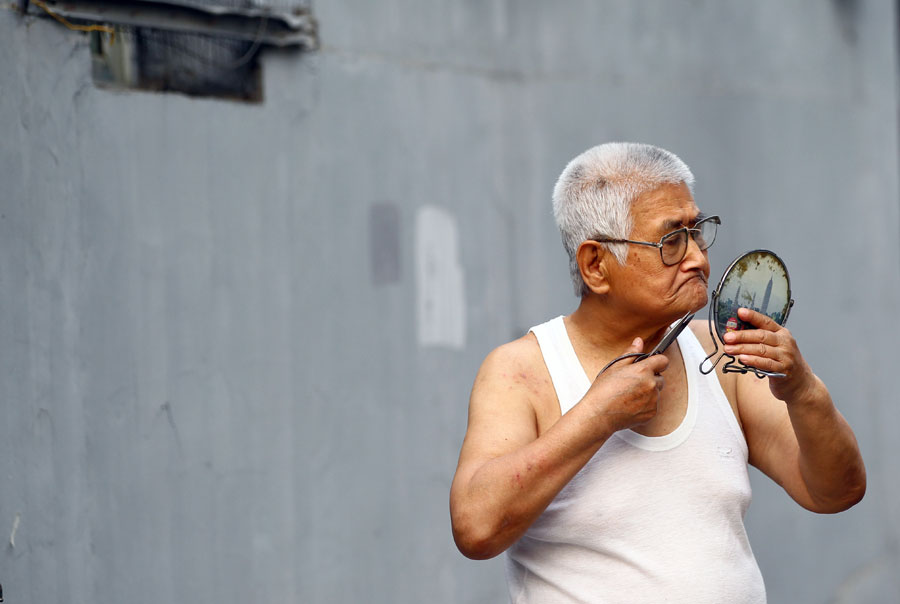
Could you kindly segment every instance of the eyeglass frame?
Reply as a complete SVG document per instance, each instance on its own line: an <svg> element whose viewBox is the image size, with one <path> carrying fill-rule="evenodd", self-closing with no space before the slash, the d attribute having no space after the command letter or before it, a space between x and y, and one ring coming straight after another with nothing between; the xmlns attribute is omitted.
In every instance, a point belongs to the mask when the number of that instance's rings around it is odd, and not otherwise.
<svg viewBox="0 0 900 604"><path fill-rule="evenodd" d="M721 218L717 215L712 215L706 217L695 223L694 227L683 227L672 231L663 235L657 243L625 239L597 238L591 238L588 240L600 243L630 243L654 247L658 248L661 261L665 266L674 266L680 263L686 255L689 244L688 237L696 242L695 233L699 234L700 230L699 225L711 221L716 225L716 232L712 240L704 247L700 248L700 251L704 251L710 248L713 244L716 238L718 228L721 224ZM680 258L676 261L668 264L663 257L663 241L681 232L685 232L685 244L683 252Z"/></svg>

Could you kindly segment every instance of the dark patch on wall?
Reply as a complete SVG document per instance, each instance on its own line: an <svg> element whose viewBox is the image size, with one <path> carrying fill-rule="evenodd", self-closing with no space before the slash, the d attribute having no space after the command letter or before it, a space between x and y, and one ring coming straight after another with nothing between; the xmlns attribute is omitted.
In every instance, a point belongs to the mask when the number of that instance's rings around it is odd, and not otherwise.
<svg viewBox="0 0 900 604"><path fill-rule="evenodd" d="M399 282L401 278L400 226L400 212L394 204L386 202L373 204L369 210L369 246L370 272L373 285L378 286L388 285Z"/></svg>
<svg viewBox="0 0 900 604"><path fill-rule="evenodd" d="M859 0L831 0L839 19L839 24L842 37L847 44L855 46L858 40L859 34L859 20L860 4Z"/></svg>

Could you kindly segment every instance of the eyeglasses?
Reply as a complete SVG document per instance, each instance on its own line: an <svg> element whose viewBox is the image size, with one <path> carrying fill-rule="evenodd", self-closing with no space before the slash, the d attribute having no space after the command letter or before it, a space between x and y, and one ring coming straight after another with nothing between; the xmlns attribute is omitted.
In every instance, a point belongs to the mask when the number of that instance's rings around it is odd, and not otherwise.
<svg viewBox="0 0 900 604"><path fill-rule="evenodd" d="M722 223L719 217L714 215L697 222L693 228L683 227L664 235L658 243L624 239L594 238L590 240L602 243L629 243L657 247L664 265L671 266L680 263L686 255L688 244L688 233L692 237L701 251L708 249L715 241L718 226Z"/></svg>

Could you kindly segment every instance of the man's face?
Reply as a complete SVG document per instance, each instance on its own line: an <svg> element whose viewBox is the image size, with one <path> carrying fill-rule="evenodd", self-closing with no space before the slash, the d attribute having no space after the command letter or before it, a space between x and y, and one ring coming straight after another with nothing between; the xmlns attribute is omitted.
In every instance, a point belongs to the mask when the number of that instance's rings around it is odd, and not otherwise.
<svg viewBox="0 0 900 604"><path fill-rule="evenodd" d="M709 271L707 252L701 252L693 239L689 238L686 253L680 263L670 266L663 265L658 248L629 244L626 265L612 267L610 279L613 295L634 312L639 312L653 318L668 321L701 308L706 304ZM632 205L634 227L629 239L656 243L663 236L682 227L693 227L702 216L687 186L667 184L641 196Z"/></svg>

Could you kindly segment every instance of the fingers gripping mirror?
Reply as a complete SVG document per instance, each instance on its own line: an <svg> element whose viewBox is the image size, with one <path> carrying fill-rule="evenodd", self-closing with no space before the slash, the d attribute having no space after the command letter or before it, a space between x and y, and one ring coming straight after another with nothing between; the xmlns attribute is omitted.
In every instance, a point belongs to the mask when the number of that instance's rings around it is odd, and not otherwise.
<svg viewBox="0 0 900 604"><path fill-rule="evenodd" d="M726 372L753 373L758 377L785 377L780 373L768 372L742 363L733 356L722 352L715 360L711 360L719 350L719 342L724 342L724 335L728 332L756 328L738 317L738 308L748 308L767 316L781 326L785 324L794 302L791 296L790 280L787 269L781 258L771 251L759 249L747 252L735 259L726 270L713 293L709 306L709 328L715 349L700 365L700 371L705 374L711 373L723 356L728 359L722 370Z"/></svg>

